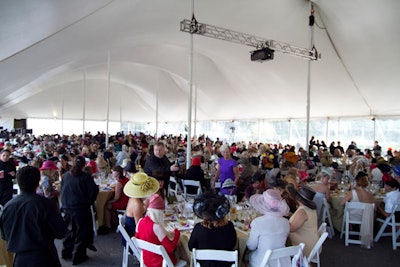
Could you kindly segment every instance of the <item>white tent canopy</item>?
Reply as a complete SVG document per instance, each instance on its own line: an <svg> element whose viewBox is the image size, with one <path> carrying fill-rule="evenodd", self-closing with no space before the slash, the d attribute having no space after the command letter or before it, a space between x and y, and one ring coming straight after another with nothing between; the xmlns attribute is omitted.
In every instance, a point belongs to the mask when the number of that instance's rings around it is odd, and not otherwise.
<svg viewBox="0 0 400 267"><path fill-rule="evenodd" d="M107 91L109 87L109 119L116 121L155 122L158 96L158 117L160 121L186 121L188 108L190 35L180 31L179 21L191 18L191 0L74 0L64 1L42 0L0 0L0 118L45 118L107 120ZM322 59L311 63L311 118L328 118L375 116L400 116L400 108L398 104L400 77L400 54L398 50L400 41L400 0L318 0L313 2L315 10L314 43ZM251 47L194 35L194 84L197 91L197 120L233 120L306 118L307 60L276 52L274 60L261 63L250 61ZM203 0L193 2L196 19L200 22L298 46L308 48L310 36L308 22L309 0ZM110 66L106 63L110 54Z"/></svg>

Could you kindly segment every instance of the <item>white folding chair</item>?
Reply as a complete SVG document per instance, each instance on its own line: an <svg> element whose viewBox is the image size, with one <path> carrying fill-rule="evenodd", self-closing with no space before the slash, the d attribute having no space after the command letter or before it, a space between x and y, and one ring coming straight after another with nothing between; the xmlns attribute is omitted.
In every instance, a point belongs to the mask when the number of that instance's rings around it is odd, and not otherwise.
<svg viewBox="0 0 400 267"><path fill-rule="evenodd" d="M328 203L326 198L323 198L323 203L322 218L322 222L326 222L326 220L328 220L329 228L326 229L330 229L328 231L329 238L333 238L334 234L335 236L334 227L332 221L331 215L330 212L330 206Z"/></svg>
<svg viewBox="0 0 400 267"><path fill-rule="evenodd" d="M278 249L270 250L270 249L266 251L265 255L260 265L260 267L270 267L269 263L273 260L277 260L281 258L292 257L291 262L292 262L291 266L296 266L296 262L302 258L302 255L304 247L304 243L300 243L299 245L295 246L291 246Z"/></svg>
<svg viewBox="0 0 400 267"><path fill-rule="evenodd" d="M170 181L168 187L168 195L175 195L175 197L183 192L179 184L175 178L175 177L170 176Z"/></svg>
<svg viewBox="0 0 400 267"><path fill-rule="evenodd" d="M202 193L202 191L200 181L188 180L182 180L182 182L184 189L184 197L187 198L188 196L192 197L196 197L198 195ZM197 193L195 194L191 194L187 193L188 189L188 186L195 187L197 188Z"/></svg>
<svg viewBox="0 0 400 267"><path fill-rule="evenodd" d="M215 193L216 193L220 192L221 188L221 182L217 181L216 183L215 181L215 185L214 189Z"/></svg>
<svg viewBox="0 0 400 267"><path fill-rule="evenodd" d="M344 231L345 237L345 245L347 246L350 244L362 244L361 236L361 227L363 227L363 223L365 226L367 222L363 222L364 214L366 211L366 209L374 210L374 203L350 202L346 202L342 227L342 232L341 237ZM359 225L360 231L350 230L350 225ZM372 211L371 214L372 218L365 218L371 220L373 225L373 218L374 214ZM353 236L356 235L358 239L351 239L350 236ZM354 214L358 214L360 218L355 218L358 216L354 216ZM371 227L371 234L373 234L372 231L372 224Z"/></svg>
<svg viewBox="0 0 400 267"><path fill-rule="evenodd" d="M186 265L186 262L182 260L178 260L177 264L175 266L172 262L168 254L165 249L162 245L156 245L152 243L133 237L131 238L134 244L136 244L139 249L141 249L140 266L141 267L145 267L143 259L143 250L148 251L162 256L163 258L162 267L182 267Z"/></svg>
<svg viewBox="0 0 400 267"><path fill-rule="evenodd" d="M116 211L118 217L118 219L120 215L125 215L126 210L122 210L118 209ZM118 227L116 230L116 233L120 232L119 231Z"/></svg>
<svg viewBox="0 0 400 267"><path fill-rule="evenodd" d="M318 229L318 236L320 236L324 233L328 231L326 229L327 225L324 221L324 223L322 223Z"/></svg>
<svg viewBox="0 0 400 267"><path fill-rule="evenodd" d="M399 248L400 246L400 240L398 243L397 240L398 236L399 238L400 232L400 221L396 223L395 213L396 211L400 211L400 203L394 206L392 211L390 215L384 220L380 218L375 219L379 222L383 224L382 225L376 236L374 240L376 242L378 242L381 236L392 236L392 244L393 250L396 250L398 246ZM391 226L391 230L390 233L384 233L385 230L387 226ZM397 227L399 229L396 231Z"/></svg>
<svg viewBox="0 0 400 267"><path fill-rule="evenodd" d="M194 263L193 267L201 267L200 263L197 261L202 260L211 260L229 262L235 262L230 266L233 267L238 267L238 252L237 250L231 251L224 250L202 249L195 249L195 247L192 251L193 263Z"/></svg>
<svg viewBox="0 0 400 267"><path fill-rule="evenodd" d="M317 267L320 267L320 264L319 251L322 245L325 241L328 235L328 233L327 232L323 232L316 244L314 246L310 253L307 257L308 263L310 263L312 262L317 264Z"/></svg>
<svg viewBox="0 0 400 267"><path fill-rule="evenodd" d="M97 228L96 212L94 210L93 205L91 205L90 208L91 209L92 221L94 236L97 236L97 230L98 226Z"/></svg>
<svg viewBox="0 0 400 267"><path fill-rule="evenodd" d="M131 252L133 252L133 254L139 262L140 256L140 251L136 244L134 243L128 234L125 229L125 216L123 215L118 215L119 221L118 230L126 242L123 251L122 267L127 267L128 265L128 257Z"/></svg>

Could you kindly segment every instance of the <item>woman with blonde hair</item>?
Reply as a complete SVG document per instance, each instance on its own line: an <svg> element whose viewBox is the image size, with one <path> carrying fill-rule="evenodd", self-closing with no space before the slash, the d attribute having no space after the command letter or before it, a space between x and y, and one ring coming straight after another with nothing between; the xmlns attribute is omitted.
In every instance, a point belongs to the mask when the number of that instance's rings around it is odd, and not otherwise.
<svg viewBox="0 0 400 267"><path fill-rule="evenodd" d="M231 151L229 145L225 144L220 147L220 151L223 157L218 159L218 162L216 166L216 171L214 179L212 183L212 188L215 188L215 183L219 178L221 185L221 193L228 195L235 195L237 190L237 185L239 181L239 171L238 164L236 160L232 158Z"/></svg>
<svg viewBox="0 0 400 267"><path fill-rule="evenodd" d="M165 203L163 199L158 194L154 194L149 198L149 202L146 216L139 220L136 228L136 232L135 236L138 238L157 245L163 245L172 261L175 265L179 260L175 257L174 252L177 247L179 240L180 236L180 232L175 228L173 233L168 233L164 227L164 217ZM151 267L155 267L162 266L163 259L161 255L158 255L148 251L143 250L143 259L145 266Z"/></svg>

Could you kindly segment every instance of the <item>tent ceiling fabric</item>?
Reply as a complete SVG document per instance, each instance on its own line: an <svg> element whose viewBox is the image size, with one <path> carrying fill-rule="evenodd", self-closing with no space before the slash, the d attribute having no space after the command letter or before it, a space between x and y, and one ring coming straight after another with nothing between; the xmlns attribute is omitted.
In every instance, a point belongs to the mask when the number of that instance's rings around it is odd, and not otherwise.
<svg viewBox="0 0 400 267"><path fill-rule="evenodd" d="M110 78L109 119L116 121L150 122L156 120L157 96L158 100L159 121L186 121L188 108L190 35L179 30L179 21L191 18L191 1L175 0L103 0L89 1L75 0L63 1L41 0L1 0L0 8L0 117L23 118L53 118L99 120L107 120L108 52L110 56ZM314 28L315 47L322 55L322 59L311 63L311 118L366 116L400 116L400 108L398 104L400 77L400 54L398 50L400 41L400 17L397 13L400 8L400 1L396 0L318 0L314 1L316 24ZM197 93L197 120L283 119L306 118L307 73L308 60L276 52L274 60L261 63L250 61L250 51L255 48L201 36L194 35L194 82ZM194 2L195 15L199 22L213 25L306 48L309 47L310 31L308 24L309 2L305 0L203 0Z"/></svg>

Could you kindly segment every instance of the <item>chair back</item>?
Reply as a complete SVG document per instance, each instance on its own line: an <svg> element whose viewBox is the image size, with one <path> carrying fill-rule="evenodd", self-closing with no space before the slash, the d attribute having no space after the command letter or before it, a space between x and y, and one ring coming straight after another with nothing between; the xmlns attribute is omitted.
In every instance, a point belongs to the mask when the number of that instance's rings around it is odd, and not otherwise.
<svg viewBox="0 0 400 267"><path fill-rule="evenodd" d="M234 262L231 267L238 267L238 252L237 250L231 251L224 250L202 249L196 249L194 248L192 252L193 261L194 263L194 267L200 267L200 263L197 261L202 260L212 260L228 262Z"/></svg>
<svg viewBox="0 0 400 267"><path fill-rule="evenodd" d="M175 178L176 177L171 176L170 179L170 181L168 187L168 195L174 195L176 196L182 193L182 190L179 184Z"/></svg>
<svg viewBox="0 0 400 267"><path fill-rule="evenodd" d="M400 221L396 221L395 213L400 211L400 203L399 203L395 205L394 206L390 215L383 220L384 219L379 218L375 219L379 222L383 224L382 225L374 239L375 242L378 242L381 236L392 236L392 246L393 250L396 250L400 245L400 240L398 243L397 239L400 235ZM388 233L384 232L389 225L391 229L392 230Z"/></svg>
<svg viewBox="0 0 400 267"><path fill-rule="evenodd" d="M318 229L318 236L320 236L324 233L328 231L326 229L327 225L324 221L324 223L322 223Z"/></svg>
<svg viewBox="0 0 400 267"><path fill-rule="evenodd" d="M351 202L346 202L344 214L344 219L345 244L347 247L349 243L354 244L361 244L369 247L372 240L371 238L373 234L373 225L374 209L375 203ZM360 225L360 231L350 230L350 224L356 224ZM350 238L351 235L355 235L360 236L355 239ZM368 240L363 239L368 236Z"/></svg>
<svg viewBox="0 0 400 267"><path fill-rule="evenodd" d="M330 212L330 206L328 203L327 199L324 196L323 201L323 207L322 218L322 222L326 222L326 220L328 221L328 225L327 230L329 238L333 238L334 234L335 236L334 228Z"/></svg>
<svg viewBox="0 0 400 267"><path fill-rule="evenodd" d="M135 243L134 243L125 229L125 216L123 215L118 215L119 220L118 229L119 233L121 234L124 239L126 243L125 244L123 255L123 260L122 265L123 267L127 267L128 261L129 250L131 250L136 258L139 260L140 258L140 254L141 254L140 250Z"/></svg>
<svg viewBox="0 0 400 267"><path fill-rule="evenodd" d="M182 180L182 182L184 189L184 193L185 199L188 196L195 196L201 194L202 191L200 181L190 180ZM188 189L188 186L197 187L197 191L196 195L187 193Z"/></svg>
<svg viewBox="0 0 400 267"><path fill-rule="evenodd" d="M327 232L323 232L316 244L314 246L310 253L307 257L307 259L309 263L312 262L317 264L317 267L319 267L320 266L319 251L322 246L328 236L328 234Z"/></svg>
<svg viewBox="0 0 400 267"><path fill-rule="evenodd" d="M302 255L305 244L303 243L298 244L300 245L287 247L271 250L267 250L262 261L260 265L262 267L267 267L272 260L277 260L281 258L292 257L292 266L296 266L296 262L302 258Z"/></svg>
<svg viewBox="0 0 400 267"><path fill-rule="evenodd" d="M141 249L140 265L140 267L145 267L143 259L143 250L148 251L162 256L163 258L163 266L174 267L174 265L168 254L165 249L162 245L157 245L134 237L131 237L132 241L136 244L137 244L138 248Z"/></svg>

